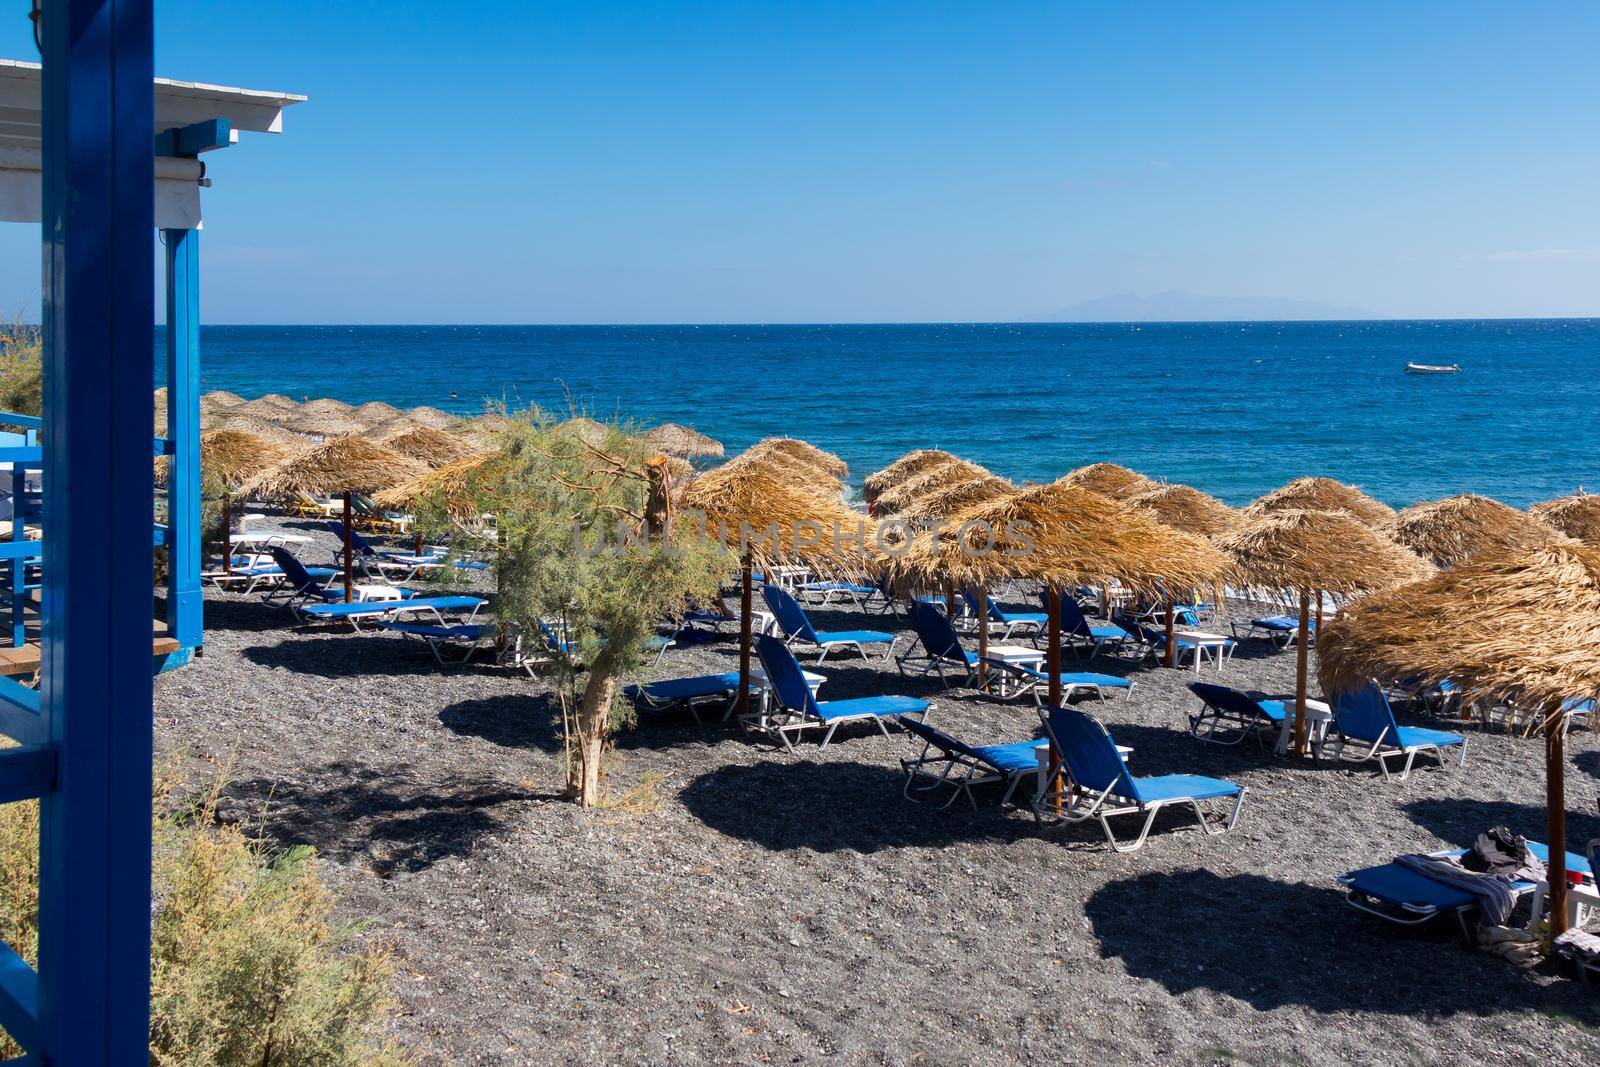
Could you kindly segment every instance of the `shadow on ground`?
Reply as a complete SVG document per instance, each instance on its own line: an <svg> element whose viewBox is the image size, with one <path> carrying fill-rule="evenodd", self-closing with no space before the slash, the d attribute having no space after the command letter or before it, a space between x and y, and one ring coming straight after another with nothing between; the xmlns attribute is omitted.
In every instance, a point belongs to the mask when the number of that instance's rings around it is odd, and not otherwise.
<svg viewBox="0 0 1600 1067"><path fill-rule="evenodd" d="M1534 841L1546 841L1547 813L1543 805L1459 798L1429 798L1415 801L1404 806L1405 813L1416 823L1442 839L1460 847L1470 847L1480 832L1502 825ZM1581 855L1588 840L1600 836L1600 815L1596 814L1592 799L1569 789L1566 823L1568 851Z"/></svg>
<svg viewBox="0 0 1600 1067"><path fill-rule="evenodd" d="M310 844L321 854L342 862L360 861L383 877L420 872L443 859L468 855L478 839L501 828L519 803L549 797L496 782L462 780L443 786L418 781L403 767L381 770L344 763L330 763L309 771L303 781L258 778L239 781L227 789L227 816L261 829L268 838L284 846Z"/></svg>
<svg viewBox="0 0 1600 1067"><path fill-rule="evenodd" d="M1201 989L1235 998L1262 1012L1292 1006L1326 1012L1440 1015L1496 1014L1515 1009L1571 1011L1591 1026L1600 1021L1600 1012L1578 983L1553 984L1465 946L1448 922L1425 934L1400 934L1347 908L1338 889L1280 882L1254 874L1223 876L1203 869L1149 874L1108 884L1090 897L1085 908L1103 957L1119 959L1130 975L1158 983L1175 996ZM1374 975L1416 975L1416 981L1374 983Z"/></svg>
<svg viewBox="0 0 1600 1067"><path fill-rule="evenodd" d="M778 757L754 765L723 767L690 780L678 798L695 817L719 832L776 851L804 848L822 852L852 851L866 854L899 847L938 847L958 841L986 840L1006 841L1034 834L1033 821L997 812L988 793L981 795L977 813L960 803L945 812L901 797L903 777L888 768L853 762L815 762Z"/></svg>
<svg viewBox="0 0 1600 1067"><path fill-rule="evenodd" d="M562 743L559 705L549 693L535 694L505 694L464 701L449 705L439 712L439 723L456 734L481 738L495 745L510 748L534 748L548 752L561 751Z"/></svg>

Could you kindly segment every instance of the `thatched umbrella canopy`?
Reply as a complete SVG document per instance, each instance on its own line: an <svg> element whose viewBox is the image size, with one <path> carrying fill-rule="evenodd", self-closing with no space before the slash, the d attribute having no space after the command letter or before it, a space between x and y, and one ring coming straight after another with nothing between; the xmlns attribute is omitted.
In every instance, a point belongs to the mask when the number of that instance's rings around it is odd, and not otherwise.
<svg viewBox="0 0 1600 1067"><path fill-rule="evenodd" d="M222 488L222 523L223 537L222 556L224 573L231 573L231 519L229 513L232 494L238 487L266 470L283 462L301 448L288 448L270 439L237 429L218 429L202 432L199 439L199 456L202 470L218 480ZM155 485L163 488L167 483L170 456L160 456L155 461ZM308 444L297 438L298 445Z"/></svg>
<svg viewBox="0 0 1600 1067"><path fill-rule="evenodd" d="M369 427L363 435L372 440L383 441L389 438L426 425L412 418L409 412ZM453 435L459 437L464 435Z"/></svg>
<svg viewBox="0 0 1600 1067"><path fill-rule="evenodd" d="M1454 566L1481 552L1542 544L1558 535L1554 528L1534 516L1487 497L1471 494L1463 494L1435 501L1416 504L1399 512L1387 530L1393 539L1440 566Z"/></svg>
<svg viewBox="0 0 1600 1067"><path fill-rule="evenodd" d="M739 710L748 710L753 608L753 567L768 569L780 563L802 562L826 573L860 575L868 569L873 536L871 520L845 506L837 494L809 490L782 476L776 466L742 457L698 476L683 489L678 503L682 512L697 512L704 517L706 533L739 555L741 571L740 658Z"/></svg>
<svg viewBox="0 0 1600 1067"><path fill-rule="evenodd" d="M753 459L764 459L774 456L785 458L797 463L814 466L840 482L848 476L848 465L839 457L800 439L775 437L758 441L742 454Z"/></svg>
<svg viewBox="0 0 1600 1067"><path fill-rule="evenodd" d="M286 428L298 433L328 439L363 434L369 429L366 424L349 414L306 412L297 413L286 418L283 424Z"/></svg>
<svg viewBox="0 0 1600 1067"><path fill-rule="evenodd" d="M1167 484L1133 495L1125 501L1132 506L1149 513L1159 521L1174 528L1208 537L1214 537L1230 533L1237 529L1243 519L1240 513L1209 494L1183 484Z"/></svg>
<svg viewBox="0 0 1600 1067"><path fill-rule="evenodd" d="M440 429L448 429L463 421L456 416L450 414L436 407L422 405L407 410L405 414L418 423Z"/></svg>
<svg viewBox="0 0 1600 1067"><path fill-rule="evenodd" d="M1217 540L1217 546L1232 557L1246 582L1271 590L1296 590L1299 595L1299 626L1297 639L1296 750L1302 756L1305 750L1305 704L1312 595L1326 591L1336 595L1351 596L1383 589L1430 574L1431 565L1346 511L1277 510L1253 515L1239 531Z"/></svg>
<svg viewBox="0 0 1600 1067"><path fill-rule="evenodd" d="M262 417L246 413L234 413L223 418L218 428L243 431L268 440L284 448L303 451L312 444L308 439Z"/></svg>
<svg viewBox="0 0 1600 1067"><path fill-rule="evenodd" d="M292 415L298 413L298 405L288 398L275 395L269 395L244 402L234 407L230 412L231 416L250 415L273 421L279 422Z"/></svg>
<svg viewBox="0 0 1600 1067"><path fill-rule="evenodd" d="M391 404L380 401L370 401L353 408L348 414L368 427L375 426L402 414L402 410Z"/></svg>
<svg viewBox="0 0 1600 1067"><path fill-rule="evenodd" d="M899 513L917 501L960 484L994 477L990 472L977 464L961 459L952 459L943 463L927 467L914 476L883 491L877 496L873 506L875 514L886 515Z"/></svg>
<svg viewBox="0 0 1600 1067"><path fill-rule="evenodd" d="M1155 488L1160 484L1142 474L1115 463L1098 462L1074 470L1061 479L1069 486L1079 486L1116 499L1124 499Z"/></svg>
<svg viewBox="0 0 1600 1067"><path fill-rule="evenodd" d="M304 413L342 415L348 414L355 410L353 405L331 398L322 398L308 401L299 406L299 410Z"/></svg>
<svg viewBox="0 0 1600 1067"><path fill-rule="evenodd" d="M1566 923L1564 756L1561 707L1571 697L1600 698L1600 550L1571 540L1486 551L1434 576L1365 599L1319 637L1319 674L1327 692L1347 691L1372 679L1393 684L1416 678L1447 679L1486 699L1511 698L1541 711L1545 725L1551 933L1559 933Z"/></svg>
<svg viewBox="0 0 1600 1067"><path fill-rule="evenodd" d="M344 556L346 601L353 597L353 555L350 537L352 524L350 495L372 493L422 477L426 470L424 466L379 444L353 437L343 437L326 442L263 473L246 485L246 489L264 497L288 497L300 493L316 495L341 494L344 502L345 551Z"/></svg>
<svg viewBox="0 0 1600 1067"><path fill-rule="evenodd" d="M689 427L674 423L665 423L650 430L643 435L648 446L667 455L687 459L706 457L721 457L726 453L722 443Z"/></svg>
<svg viewBox="0 0 1600 1067"><path fill-rule="evenodd" d="M792 455L771 451L756 454L748 450L714 469L728 472L729 476L742 471L761 471L792 487L842 502L843 485L837 478L814 464L796 459Z"/></svg>
<svg viewBox="0 0 1600 1067"><path fill-rule="evenodd" d="M445 467L478 454L479 450L460 436L426 426L417 426L391 434L380 439L385 446L430 468L436 469Z"/></svg>
<svg viewBox="0 0 1600 1067"><path fill-rule="evenodd" d="M919 449L908 453L882 469L867 476L863 484L864 497L870 503L885 491L913 477L927 469L957 459L953 454L939 449Z"/></svg>
<svg viewBox="0 0 1600 1067"><path fill-rule="evenodd" d="M1369 496L1356 487L1326 477L1302 477L1266 494L1252 503L1246 510L1251 517L1285 510L1335 512L1344 512L1371 526L1381 527L1395 517L1393 508Z"/></svg>
<svg viewBox="0 0 1600 1067"><path fill-rule="evenodd" d="M245 402L244 398L234 393L224 390L214 390L204 394L201 398L202 405L209 405L219 410L231 410L240 406Z"/></svg>
<svg viewBox="0 0 1600 1067"><path fill-rule="evenodd" d="M1600 546L1600 494L1579 493L1540 503L1529 509L1532 514L1556 529L1591 546Z"/></svg>
<svg viewBox="0 0 1600 1067"><path fill-rule="evenodd" d="M983 476L972 480L960 482L918 497L899 511L896 517L906 522L930 521L950 518L977 506L989 503L1001 497L1019 493L1019 488L1006 479L993 476Z"/></svg>
<svg viewBox="0 0 1600 1067"><path fill-rule="evenodd" d="M586 445L597 449L603 446L611 432L606 425L586 416L576 416L557 424L554 428L563 432ZM483 420L491 428L500 425L492 422L495 416L485 416Z"/></svg>
<svg viewBox="0 0 1600 1067"><path fill-rule="evenodd" d="M472 455L379 492L374 497L375 504L387 508L415 509L425 502L440 504L451 519L459 522L474 522L481 518L481 495L475 489L491 472L490 464L499 453L485 452Z"/></svg>

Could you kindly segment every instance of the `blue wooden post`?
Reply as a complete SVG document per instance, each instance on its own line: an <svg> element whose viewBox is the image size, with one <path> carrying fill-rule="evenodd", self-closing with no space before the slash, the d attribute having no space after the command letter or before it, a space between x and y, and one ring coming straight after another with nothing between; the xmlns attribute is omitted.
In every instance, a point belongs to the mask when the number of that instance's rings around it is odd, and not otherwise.
<svg viewBox="0 0 1600 1067"><path fill-rule="evenodd" d="M168 436L172 442L168 473L168 587L167 618L170 634L187 652L203 643L203 597L200 578L201 522L199 447L199 231L190 229L163 229L165 243L167 348L166 357Z"/></svg>
<svg viewBox="0 0 1600 1067"><path fill-rule="evenodd" d="M153 54L152 0L46 0L43 6L44 474L44 572L40 706L43 728L56 756L54 787L42 796L36 1055L55 1064L85 1065L145 1063L148 1059L152 748L149 542L153 500L150 460L151 324L154 320Z"/></svg>

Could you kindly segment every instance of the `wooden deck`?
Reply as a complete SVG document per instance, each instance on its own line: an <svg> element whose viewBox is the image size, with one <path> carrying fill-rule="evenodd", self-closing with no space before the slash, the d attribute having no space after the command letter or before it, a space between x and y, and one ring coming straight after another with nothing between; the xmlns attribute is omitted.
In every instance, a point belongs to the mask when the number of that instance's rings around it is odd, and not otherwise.
<svg viewBox="0 0 1600 1067"><path fill-rule="evenodd" d="M0 646L0 676L21 676L34 674L40 669L41 653L38 643L31 641L20 647ZM168 635L166 623L162 621L153 621L152 658L159 658L178 651L181 647L179 643Z"/></svg>

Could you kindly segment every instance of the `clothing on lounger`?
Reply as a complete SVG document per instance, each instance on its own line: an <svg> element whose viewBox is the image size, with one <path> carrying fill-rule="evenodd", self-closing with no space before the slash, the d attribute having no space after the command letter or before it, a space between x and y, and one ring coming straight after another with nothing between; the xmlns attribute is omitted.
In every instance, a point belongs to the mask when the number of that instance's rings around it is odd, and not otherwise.
<svg viewBox="0 0 1600 1067"><path fill-rule="evenodd" d="M1484 926L1503 926L1513 910L1516 899L1510 878L1504 875L1472 872L1463 867L1457 857L1432 857L1416 854L1396 856L1396 864L1446 885L1473 894L1478 900L1480 907L1479 925Z"/></svg>

